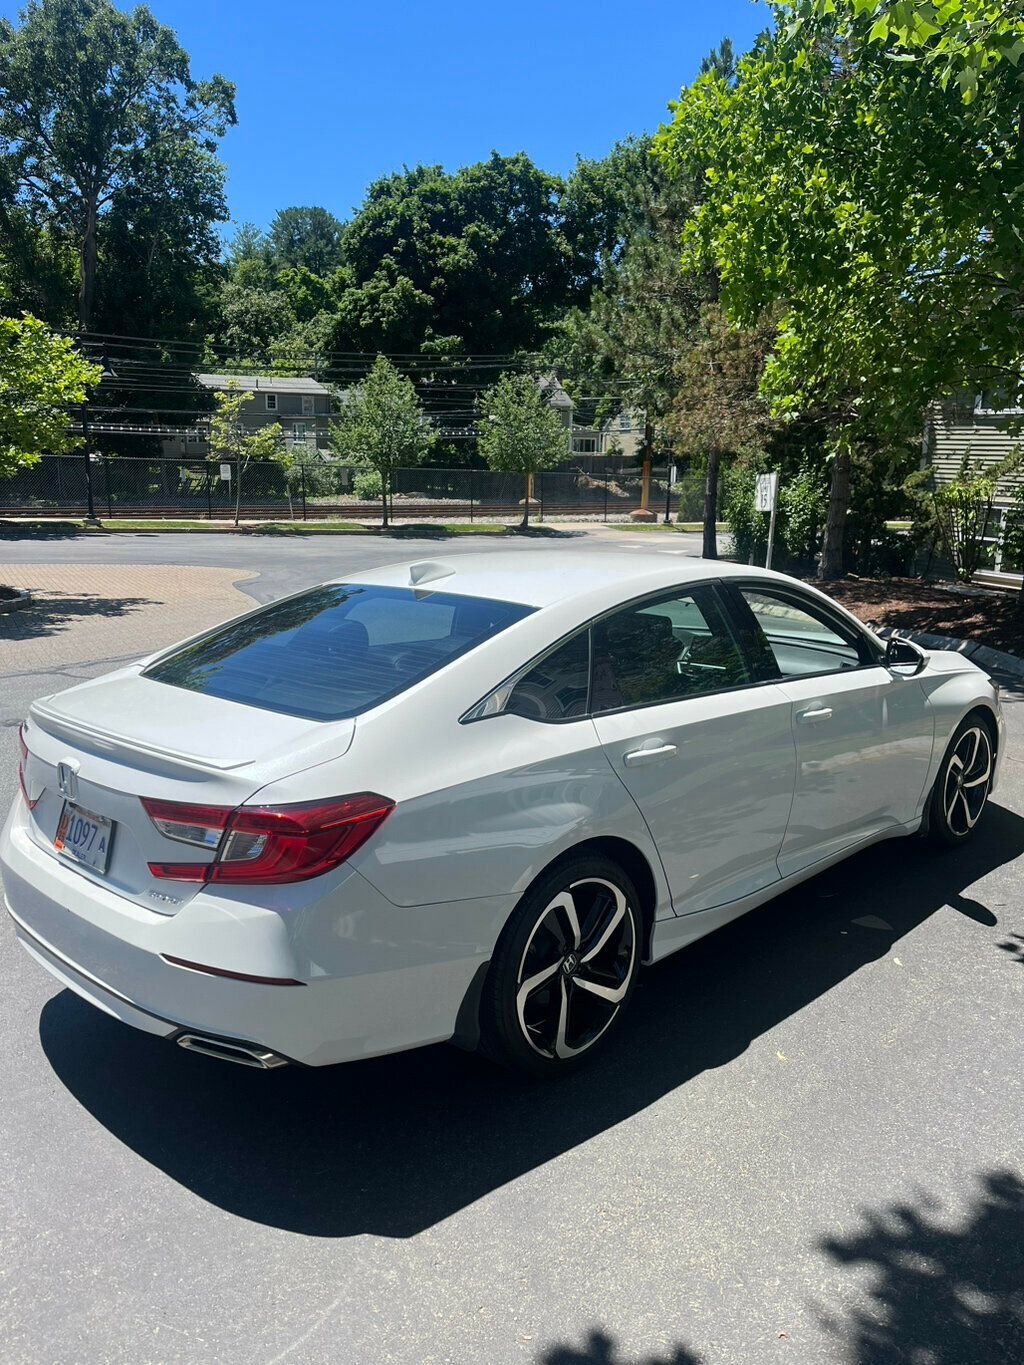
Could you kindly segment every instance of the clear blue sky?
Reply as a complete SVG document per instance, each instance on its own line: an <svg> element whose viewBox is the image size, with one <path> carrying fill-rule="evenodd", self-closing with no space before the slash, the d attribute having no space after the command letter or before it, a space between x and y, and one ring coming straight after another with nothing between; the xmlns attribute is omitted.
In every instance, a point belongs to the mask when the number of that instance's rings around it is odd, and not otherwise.
<svg viewBox="0 0 1024 1365"><path fill-rule="evenodd" d="M663 120L666 104L695 73L701 57L727 33L742 52L769 20L767 7L746 0L397 0L148 0L158 20L176 30L199 78L218 71L236 82L239 123L220 148L229 171L228 196L232 219L266 226L278 207L321 203L344 220L358 204L369 181L406 165L438 162L450 169L485 158L493 148L506 155L523 149L542 168L564 175L579 155L594 158L627 134L653 130ZM0 12L13 18L20 5L0 0Z"/></svg>

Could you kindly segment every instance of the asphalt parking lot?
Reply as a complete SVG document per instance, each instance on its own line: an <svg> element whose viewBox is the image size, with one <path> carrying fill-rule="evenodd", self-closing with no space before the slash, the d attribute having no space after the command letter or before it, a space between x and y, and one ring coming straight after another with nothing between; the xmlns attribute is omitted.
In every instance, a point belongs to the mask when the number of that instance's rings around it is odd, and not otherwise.
<svg viewBox="0 0 1024 1365"><path fill-rule="evenodd" d="M7 1362L309 1362L513 1365L992 1365L1024 1360L1024 1043L1024 694L1007 693L1008 750L1000 789L972 846L942 855L913 840L873 848L650 971L607 1054L567 1082L527 1086L445 1046L322 1072L251 1072L206 1060L125 1028L62 989L18 949L7 921L0 925L0 1361ZM0 542L0 573L47 574L54 620L37 631L0 617L0 800L5 810L16 787L16 727L31 700L181 635L176 609L198 625L203 609L223 615L359 564L508 547L508 542L416 543L156 535ZM634 537L654 553L695 551L688 537ZM565 539L566 554L592 539Z"/></svg>

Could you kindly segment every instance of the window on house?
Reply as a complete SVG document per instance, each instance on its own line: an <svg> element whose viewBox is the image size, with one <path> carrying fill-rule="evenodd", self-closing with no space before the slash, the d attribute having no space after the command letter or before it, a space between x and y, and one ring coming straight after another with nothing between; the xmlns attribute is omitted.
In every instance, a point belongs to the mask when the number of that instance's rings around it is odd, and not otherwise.
<svg viewBox="0 0 1024 1365"><path fill-rule="evenodd" d="M975 405L975 411L979 413L1003 415L1018 414L1024 411L1024 394L1019 393L1015 394L1005 386L1000 386L995 388L983 390L981 394L976 396Z"/></svg>
<svg viewBox="0 0 1024 1365"><path fill-rule="evenodd" d="M274 393L267 393L265 396L266 411L277 411L278 405L278 396Z"/></svg>
<svg viewBox="0 0 1024 1365"><path fill-rule="evenodd" d="M579 454L597 454L597 438L592 436L585 437L573 436L572 448L573 452Z"/></svg>
<svg viewBox="0 0 1024 1365"><path fill-rule="evenodd" d="M619 430L623 432L627 432L632 430L632 421L631 416L627 413L620 413L618 419Z"/></svg>
<svg viewBox="0 0 1024 1365"><path fill-rule="evenodd" d="M302 412L303 416L312 416L315 412L315 398L311 395L302 395Z"/></svg>
<svg viewBox="0 0 1024 1365"><path fill-rule="evenodd" d="M305 444L307 440L307 424L302 422L295 422L292 427L292 435L294 443L300 443Z"/></svg>

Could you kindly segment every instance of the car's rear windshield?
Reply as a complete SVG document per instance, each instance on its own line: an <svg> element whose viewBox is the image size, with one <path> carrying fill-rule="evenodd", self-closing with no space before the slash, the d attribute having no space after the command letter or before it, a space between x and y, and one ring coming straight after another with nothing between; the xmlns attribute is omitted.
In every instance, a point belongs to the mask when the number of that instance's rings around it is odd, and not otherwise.
<svg viewBox="0 0 1024 1365"><path fill-rule="evenodd" d="M417 589L355 583L324 585L275 604L224 627L154 663L143 672L146 677L195 692L290 715L325 721L354 716L401 692L532 612L533 608L519 604Z"/></svg>

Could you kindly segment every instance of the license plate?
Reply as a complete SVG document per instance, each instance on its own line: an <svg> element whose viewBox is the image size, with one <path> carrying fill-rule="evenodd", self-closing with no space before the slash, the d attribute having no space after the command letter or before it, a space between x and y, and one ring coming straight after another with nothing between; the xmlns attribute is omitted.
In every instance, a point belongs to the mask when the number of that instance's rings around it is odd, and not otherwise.
<svg viewBox="0 0 1024 1365"><path fill-rule="evenodd" d="M91 812L69 801L65 801L54 840L55 848L64 855L101 872L106 872L113 834L113 822L107 818Z"/></svg>

